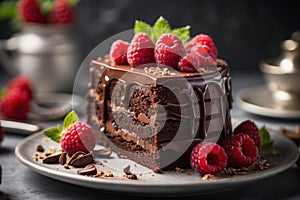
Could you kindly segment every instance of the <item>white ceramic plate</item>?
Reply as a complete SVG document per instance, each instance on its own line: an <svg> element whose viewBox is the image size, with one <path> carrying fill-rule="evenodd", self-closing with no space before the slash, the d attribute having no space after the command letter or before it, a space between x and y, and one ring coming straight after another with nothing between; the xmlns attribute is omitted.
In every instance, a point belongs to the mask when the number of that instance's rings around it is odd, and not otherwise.
<svg viewBox="0 0 300 200"><path fill-rule="evenodd" d="M39 161L35 161L34 157L36 144L42 144L47 149L51 147L57 147L59 145L49 140L46 141L42 132L36 133L28 137L18 144L15 150L15 154L21 162L33 170L45 176L65 182L81 186L102 190L123 193L139 194L164 195L172 196L185 195L202 194L215 191L219 191L239 186L273 176L287 169L295 163L298 157L298 149L291 140L277 132L271 131L271 136L274 140L274 144L273 148L277 149L280 153L276 156L271 156L270 152L262 152L271 165L271 168L255 173L228 178L222 178L215 180L202 180L199 174L190 170L191 174L174 172L165 172L162 174L157 174L148 169L137 164L132 161L125 159L120 159L113 153L111 158L103 159L97 158L105 165L96 167L106 171L111 171L115 177L99 178L94 178L75 174L78 169L64 169L63 165L55 164L44 164ZM131 166L131 171L137 175L138 180L130 180L123 177L123 168L129 165Z"/></svg>
<svg viewBox="0 0 300 200"><path fill-rule="evenodd" d="M242 109L250 113L265 116L279 118L291 119L300 118L300 110L295 109L287 107L283 107L276 104L276 103L272 97L272 93L271 92L266 85L258 85L260 86L255 86L244 89L238 92L236 99L237 101L238 106Z"/></svg>

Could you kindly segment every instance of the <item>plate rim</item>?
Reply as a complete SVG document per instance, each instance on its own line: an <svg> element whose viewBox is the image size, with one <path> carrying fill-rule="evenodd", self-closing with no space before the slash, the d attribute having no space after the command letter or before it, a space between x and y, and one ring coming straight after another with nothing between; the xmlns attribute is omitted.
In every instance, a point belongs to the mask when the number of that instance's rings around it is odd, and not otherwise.
<svg viewBox="0 0 300 200"><path fill-rule="evenodd" d="M35 138L38 138L42 136L42 130L27 137L18 143L15 149L15 154L19 161L32 170L47 177L67 183L84 187L107 191L111 191L125 193L143 194L176 195L183 193L189 195L206 193L212 191L218 191L235 187L238 185L242 185L261 180L278 174L290 168L296 161L299 155L298 148L292 140L274 130L270 129L271 136L274 134L283 140L288 144L290 149L293 149L294 157L290 156L289 160L287 160L282 164L278 164L268 170L268 173L260 172L252 174L228 178L223 178L210 181L203 181L199 175L199 182L185 183L161 183L155 182L155 184L148 182L143 182L132 180L100 179L68 173L50 168L39 164L27 159L22 153L22 147ZM222 187L213 190L211 187L220 186L221 185L227 185ZM204 186L205 189L202 192L198 189Z"/></svg>
<svg viewBox="0 0 300 200"><path fill-rule="evenodd" d="M300 118L300 109L299 111L289 110L290 111L284 110L278 111L278 110L257 105L258 104L251 103L244 100L245 97L248 92L255 89L260 89L260 90L264 89L268 89L266 85L262 84L263 85L258 85L252 86L242 89L237 92L236 99L238 106L245 111L246 111L253 114L270 117L275 118L294 119L296 119Z"/></svg>

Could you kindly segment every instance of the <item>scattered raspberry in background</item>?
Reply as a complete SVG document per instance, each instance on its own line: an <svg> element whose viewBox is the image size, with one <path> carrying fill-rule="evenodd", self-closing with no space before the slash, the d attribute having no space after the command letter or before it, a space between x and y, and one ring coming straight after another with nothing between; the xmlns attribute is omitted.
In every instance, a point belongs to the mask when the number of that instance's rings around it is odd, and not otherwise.
<svg viewBox="0 0 300 200"><path fill-rule="evenodd" d="M171 67L175 68L177 67L180 60L185 54L185 50L181 41L177 36L170 34L162 34L158 40L157 40L155 48L155 58L157 63L165 65Z"/></svg>
<svg viewBox="0 0 300 200"><path fill-rule="evenodd" d="M147 34L143 33L139 33L135 35L130 44L128 48L127 55L127 59L129 64L134 67L145 64L150 63L155 63L154 54L154 45L153 43Z"/></svg>
<svg viewBox="0 0 300 200"><path fill-rule="evenodd" d="M129 43L122 40L116 40L112 45L110 51L110 59L117 65L123 65L128 64L127 59L127 51L130 44Z"/></svg>
<svg viewBox="0 0 300 200"><path fill-rule="evenodd" d="M211 56L213 60L216 60L217 56L217 49L211 37L205 34L200 34L196 36L190 41L185 44L185 49L187 52L191 52L192 48L197 45L205 46L204 47L205 50L206 48L207 53ZM208 48L205 47L206 45Z"/></svg>
<svg viewBox="0 0 300 200"><path fill-rule="evenodd" d="M22 0L19 2L18 11L19 15L22 21L26 22L35 23L46 23L46 16L43 15L41 11L39 1L35 0Z"/></svg>
<svg viewBox="0 0 300 200"><path fill-rule="evenodd" d="M70 126L65 130L64 131L62 137L60 141L62 149L70 156L79 151L85 152L88 153L88 152L93 150L96 144L95 137L90 126L85 123L79 121L75 123Z"/></svg>
<svg viewBox="0 0 300 200"><path fill-rule="evenodd" d="M186 55L182 58L180 60L178 64L178 69L183 72L197 72L200 66L199 64L199 60L197 56L193 54L188 54Z"/></svg>
<svg viewBox="0 0 300 200"><path fill-rule="evenodd" d="M27 114L30 110L30 99L27 93L17 88L10 90L9 89L1 100L0 105L0 111L3 116L10 119L21 120L27 119L26 118Z"/></svg>
<svg viewBox="0 0 300 200"><path fill-rule="evenodd" d="M27 77L20 75L12 79L8 82L6 86L6 90L12 90L16 88L17 88L27 93L29 98L32 99L33 95L33 89L29 79Z"/></svg>
<svg viewBox="0 0 300 200"><path fill-rule="evenodd" d="M228 158L228 166L236 168L247 167L251 166L256 160L258 156L258 149L255 145L253 140L246 134L238 134L229 137L225 139L224 143L223 141L223 146L227 154Z"/></svg>
<svg viewBox="0 0 300 200"><path fill-rule="evenodd" d="M66 24L71 23L74 21L75 17L75 15L71 6L68 2L67 0L56 0L54 3L54 4L49 17L49 21L52 23L59 24Z"/></svg>
<svg viewBox="0 0 300 200"><path fill-rule="evenodd" d="M258 149L261 147L261 141L259 133L259 129L258 128L253 121L249 120L246 120L237 126L234 130L234 134L236 134L243 133L248 135L254 140L255 144Z"/></svg>
<svg viewBox="0 0 300 200"><path fill-rule="evenodd" d="M209 174L217 174L219 173L226 167L227 163L227 156L224 149L219 145L215 143L211 143L203 142L194 147L194 148L191 154L190 163L191 167L197 171L202 175Z"/></svg>

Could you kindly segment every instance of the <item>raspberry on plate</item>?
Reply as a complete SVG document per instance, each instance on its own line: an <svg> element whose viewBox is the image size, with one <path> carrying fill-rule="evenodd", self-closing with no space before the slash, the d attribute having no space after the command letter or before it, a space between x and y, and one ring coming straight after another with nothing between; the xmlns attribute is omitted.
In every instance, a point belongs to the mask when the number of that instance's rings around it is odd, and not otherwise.
<svg viewBox="0 0 300 200"><path fill-rule="evenodd" d="M12 79L7 83L6 88L8 90L12 90L16 88L22 90L22 91L27 93L30 99L32 99L33 95L33 89L29 79L27 77L20 75Z"/></svg>
<svg viewBox="0 0 300 200"><path fill-rule="evenodd" d="M223 146L228 156L228 166L236 168L247 167L251 166L256 160L258 156L258 149L255 145L253 140L247 134L243 134L239 134L230 136L231 137L226 138L224 142L223 141Z"/></svg>
<svg viewBox="0 0 300 200"><path fill-rule="evenodd" d="M109 55L111 60L117 65L121 65L128 64L127 59L127 51L130 44L129 43L122 40L116 40L112 45L110 50L110 54Z"/></svg>
<svg viewBox="0 0 300 200"><path fill-rule="evenodd" d="M178 64L178 69L183 72L197 72L200 65L199 64L199 60L197 56L198 55L192 54L188 54L186 55L180 59L180 60Z"/></svg>
<svg viewBox="0 0 300 200"><path fill-rule="evenodd" d="M95 137L90 126L87 124L79 121L73 124L63 131L63 133L62 137L60 141L62 149L70 156L79 151L85 152L88 153L88 152L93 150L95 146Z"/></svg>
<svg viewBox="0 0 300 200"><path fill-rule="evenodd" d="M72 23L74 20L75 16L71 6L68 2L67 0L56 0L54 3L52 10L49 17L49 21L52 23L59 24L65 24Z"/></svg>
<svg viewBox="0 0 300 200"><path fill-rule="evenodd" d="M143 33L137 33L133 38L128 48L127 53L127 59L130 66L134 67L145 64L151 63L155 63L154 54L154 45L153 43L147 34Z"/></svg>
<svg viewBox="0 0 300 200"><path fill-rule="evenodd" d="M7 118L18 120L22 120L26 119L27 114L30 110L30 99L27 93L18 88L15 88L11 90L8 90L1 101L0 106L0 111L3 116Z"/></svg>
<svg viewBox="0 0 300 200"><path fill-rule="evenodd" d="M172 34L162 34L158 40L157 40L155 48L155 58L157 63L165 65L171 67L175 68L177 67L180 60L186 53L182 43L180 39L176 36Z"/></svg>
<svg viewBox="0 0 300 200"><path fill-rule="evenodd" d="M190 41L185 44L185 48L187 52L191 52L192 48L196 45L198 45L207 46L208 48L205 47L206 50L212 58L214 60L216 60L217 56L217 49L212 39L209 35L203 34L199 34L196 36Z"/></svg>
<svg viewBox="0 0 300 200"><path fill-rule="evenodd" d="M227 163L227 156L224 149L219 145L215 143L207 142L203 142L194 147L194 148L191 154L190 163L191 167L197 171L202 175L209 174L217 174L219 173L226 167Z"/></svg>
<svg viewBox="0 0 300 200"><path fill-rule="evenodd" d="M237 126L234 130L234 134L236 134L243 133L248 135L254 140L255 144L258 149L261 147L261 141L259 133L259 129L258 128L253 121L249 120L246 120Z"/></svg>
<svg viewBox="0 0 300 200"><path fill-rule="evenodd" d="M44 133L47 137L51 138L54 142L60 143L62 149L70 156L79 151L87 153L93 150L96 144L96 139L94 134L90 126L87 124L80 121L78 116L74 111L70 111L65 117L63 127L59 125L56 127L51 127L45 130Z"/></svg>
<svg viewBox="0 0 300 200"><path fill-rule="evenodd" d="M22 21L26 22L35 23L46 23L46 18L42 13L40 8L39 1L35 0L21 0L19 3L18 9L19 15Z"/></svg>

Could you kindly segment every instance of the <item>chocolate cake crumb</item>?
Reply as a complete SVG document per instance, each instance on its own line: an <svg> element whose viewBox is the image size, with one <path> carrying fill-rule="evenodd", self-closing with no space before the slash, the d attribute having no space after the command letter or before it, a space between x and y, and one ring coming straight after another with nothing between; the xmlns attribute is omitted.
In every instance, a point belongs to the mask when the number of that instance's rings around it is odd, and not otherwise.
<svg viewBox="0 0 300 200"><path fill-rule="evenodd" d="M70 169L69 165L65 164L64 167L66 169Z"/></svg>
<svg viewBox="0 0 300 200"><path fill-rule="evenodd" d="M128 179L137 180L138 179L136 175L137 174L132 173L130 174L125 174L124 177Z"/></svg>
<svg viewBox="0 0 300 200"><path fill-rule="evenodd" d="M215 180L219 178L211 174L205 174L202 178L202 180Z"/></svg>
<svg viewBox="0 0 300 200"><path fill-rule="evenodd" d="M164 173L163 172L159 167L155 167L153 170L153 172L160 174Z"/></svg>
<svg viewBox="0 0 300 200"><path fill-rule="evenodd" d="M175 167L175 172L179 173L183 173L184 171L185 170L178 167Z"/></svg>
<svg viewBox="0 0 300 200"><path fill-rule="evenodd" d="M279 155L279 151L276 149L272 149L271 151L271 155L274 156L275 156Z"/></svg>
<svg viewBox="0 0 300 200"><path fill-rule="evenodd" d="M40 152L44 152L45 151L44 147L40 144L39 143L36 147L36 151Z"/></svg>
<svg viewBox="0 0 300 200"><path fill-rule="evenodd" d="M109 171L105 173L104 176L105 177L114 177L113 173L110 171Z"/></svg>

